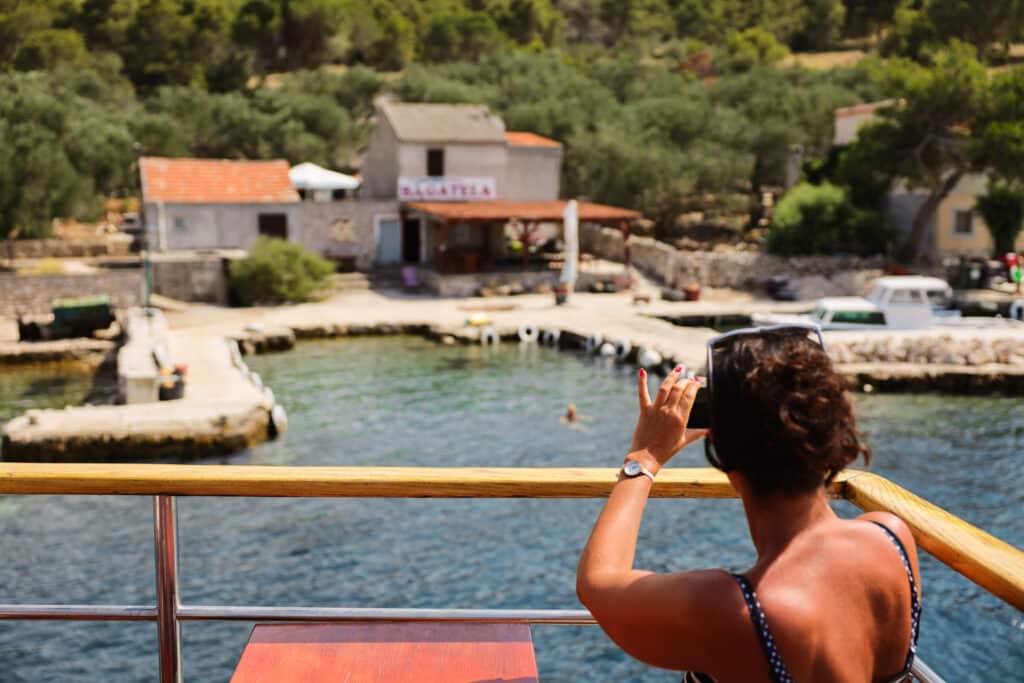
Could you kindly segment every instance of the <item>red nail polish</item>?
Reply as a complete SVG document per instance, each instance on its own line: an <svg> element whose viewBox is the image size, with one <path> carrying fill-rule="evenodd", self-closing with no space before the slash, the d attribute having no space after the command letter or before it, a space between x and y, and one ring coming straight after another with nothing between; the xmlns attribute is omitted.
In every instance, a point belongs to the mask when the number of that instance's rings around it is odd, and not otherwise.
<svg viewBox="0 0 1024 683"><path fill-rule="evenodd" d="M683 369L683 366L678 364L674 370L675 373L682 373Z"/></svg>
<svg viewBox="0 0 1024 683"><path fill-rule="evenodd" d="M639 374L641 378L646 378L647 374L645 369L644 368L640 368L639 370Z"/></svg>

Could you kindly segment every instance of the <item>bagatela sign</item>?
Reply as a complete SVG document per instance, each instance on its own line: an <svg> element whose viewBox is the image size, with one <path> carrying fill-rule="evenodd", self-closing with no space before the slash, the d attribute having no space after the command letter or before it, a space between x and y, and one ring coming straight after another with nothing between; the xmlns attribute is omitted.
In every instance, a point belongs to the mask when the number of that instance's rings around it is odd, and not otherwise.
<svg viewBox="0 0 1024 683"><path fill-rule="evenodd" d="M398 200L411 201L421 200L436 201L492 200L497 198L495 177L398 177Z"/></svg>

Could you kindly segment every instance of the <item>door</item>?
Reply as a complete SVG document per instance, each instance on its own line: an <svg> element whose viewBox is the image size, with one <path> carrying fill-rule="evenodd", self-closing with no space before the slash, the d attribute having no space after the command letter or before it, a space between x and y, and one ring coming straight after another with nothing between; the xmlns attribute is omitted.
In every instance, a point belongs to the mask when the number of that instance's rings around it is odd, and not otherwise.
<svg viewBox="0 0 1024 683"><path fill-rule="evenodd" d="M286 240L288 239L287 214L259 214L258 219L258 225L259 235Z"/></svg>
<svg viewBox="0 0 1024 683"><path fill-rule="evenodd" d="M405 219L402 224L402 261L405 263L419 263L421 254L420 219Z"/></svg>
<svg viewBox="0 0 1024 683"><path fill-rule="evenodd" d="M402 256L402 233L400 220L394 218L379 220L377 234L377 254L376 263L381 264L396 264L401 262Z"/></svg>

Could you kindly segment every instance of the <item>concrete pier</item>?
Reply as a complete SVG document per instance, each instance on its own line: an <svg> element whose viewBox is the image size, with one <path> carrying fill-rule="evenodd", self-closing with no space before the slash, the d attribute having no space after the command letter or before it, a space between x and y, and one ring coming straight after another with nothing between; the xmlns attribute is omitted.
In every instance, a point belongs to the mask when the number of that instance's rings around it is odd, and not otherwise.
<svg viewBox="0 0 1024 683"><path fill-rule="evenodd" d="M4 426L4 460L87 460L140 461L158 459L190 459L229 454L267 438L273 432L271 394L255 383L240 357L231 352L228 340L236 340L244 353L285 351L297 340L373 334L420 334L447 343L481 343L481 333L488 328L507 342L516 339L521 325L560 332L560 346L579 347L595 333L608 343L627 342L634 349L625 360L633 363L639 348L658 353L662 370L679 363L699 371L705 362L705 343L716 332L709 328L677 326L664 319L681 315L710 317L779 309L775 302L752 302L740 297L718 302L634 304L631 294L574 294L568 305L555 307L552 296L540 295L483 299L442 299L354 290L320 303L274 308L229 309L199 305L165 314L178 346L175 361L189 365L185 396L182 400L123 406L86 407L52 411L30 411ZM938 391L1024 395L1024 331L930 331L899 333L830 332L825 335L838 367L853 389L868 386L881 391ZM883 351L900 360L865 359L864 355ZM950 343L966 348L949 356L941 355ZM470 317L487 316L484 325L469 325Z"/></svg>
<svg viewBox="0 0 1024 683"><path fill-rule="evenodd" d="M254 384L242 369L235 366L226 340L220 337L185 332L178 335L178 358L190 367L184 398L180 400L126 405L76 407L63 410L33 410L8 422L3 431L3 456L5 460L26 461L102 461L139 462L157 460L180 460L230 454L265 440L270 432L270 412L273 407L268 393Z"/></svg>

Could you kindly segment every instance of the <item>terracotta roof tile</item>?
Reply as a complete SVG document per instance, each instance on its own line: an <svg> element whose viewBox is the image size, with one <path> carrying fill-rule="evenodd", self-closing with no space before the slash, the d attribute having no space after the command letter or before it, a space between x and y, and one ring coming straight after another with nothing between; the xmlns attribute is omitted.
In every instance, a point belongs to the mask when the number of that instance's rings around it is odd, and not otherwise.
<svg viewBox="0 0 1024 683"><path fill-rule="evenodd" d="M143 196L146 202L158 201L180 203L261 203L298 201L299 197L289 178L289 164L286 160L254 161L207 159L144 157L139 161Z"/></svg>
<svg viewBox="0 0 1024 683"><path fill-rule="evenodd" d="M425 213L436 219L454 221L497 221L515 218L531 221L561 221L567 201L563 200L545 201L516 201L495 200L489 201L445 202L409 202L405 204L407 208ZM578 202L578 213L580 222L625 221L639 219L642 215L637 211L587 202Z"/></svg>
<svg viewBox="0 0 1024 683"><path fill-rule="evenodd" d="M505 137L507 144L514 146L539 147L562 147L561 143L555 140L530 132L509 131L505 133Z"/></svg>

